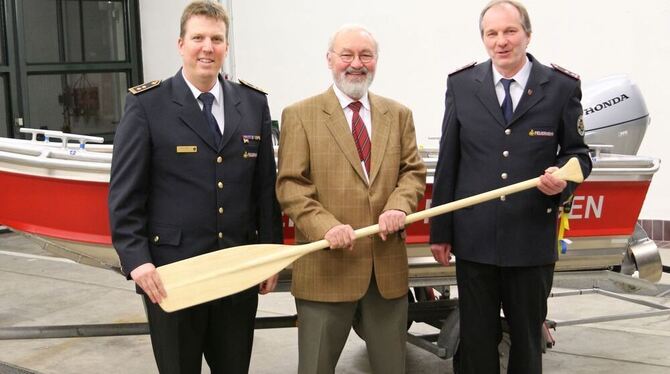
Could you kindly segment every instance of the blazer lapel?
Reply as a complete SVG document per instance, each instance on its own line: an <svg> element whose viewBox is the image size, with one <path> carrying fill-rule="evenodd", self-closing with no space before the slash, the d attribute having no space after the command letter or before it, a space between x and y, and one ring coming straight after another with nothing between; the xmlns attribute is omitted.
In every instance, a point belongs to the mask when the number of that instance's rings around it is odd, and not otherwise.
<svg viewBox="0 0 670 374"><path fill-rule="evenodd" d="M230 140L237 131L237 130L240 125L242 117L239 106L241 102L236 88L229 82L219 77L223 89L224 105L224 131L220 147L224 147Z"/></svg>
<svg viewBox="0 0 670 374"><path fill-rule="evenodd" d="M495 86L493 80L491 60L474 68L479 68L478 74L476 74L475 79L479 84L479 88L476 93L476 95L484 106L502 127L507 127L502 112L495 90Z"/></svg>
<svg viewBox="0 0 670 374"><path fill-rule="evenodd" d="M368 183L366 179L350 129L339 101L332 88L331 88L323 94L323 105L322 109L325 114L325 125L328 129L344 155L364 183Z"/></svg>
<svg viewBox="0 0 670 374"><path fill-rule="evenodd" d="M390 132L391 121L388 114L388 108L379 101L376 96L369 92L369 98L371 107L372 129L372 138L371 142L372 146L370 179L369 183L371 186L379 172L385 154Z"/></svg>
<svg viewBox="0 0 670 374"><path fill-rule="evenodd" d="M517 107L514 111L510 125L526 113L531 108L538 103L544 98L543 85L549 81L549 76L545 67L532 57L532 55L528 54L529 60L533 63L528 81Z"/></svg>
<svg viewBox="0 0 670 374"><path fill-rule="evenodd" d="M192 92L185 82L180 69L173 78L174 83L172 93L172 100L181 107L177 111L179 119L203 140L207 144L216 151L217 147L214 143L213 136L204 116L196 100L193 96Z"/></svg>

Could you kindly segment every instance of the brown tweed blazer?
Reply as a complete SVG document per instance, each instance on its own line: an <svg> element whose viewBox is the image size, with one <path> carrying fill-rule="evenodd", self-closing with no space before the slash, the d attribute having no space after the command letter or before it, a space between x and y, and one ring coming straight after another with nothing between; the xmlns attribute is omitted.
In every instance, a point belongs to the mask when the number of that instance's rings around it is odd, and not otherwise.
<svg viewBox="0 0 670 374"><path fill-rule="evenodd" d="M424 193L426 168L418 152L412 114L408 108L394 101L370 93L372 128L372 146L370 183L366 181L350 129L334 91L331 87L325 92L287 107L283 110L279 152L279 170L277 182L277 197L284 211L295 223L297 242L310 242L323 239L328 230L337 224L349 224L355 229L378 223L378 216L385 210L395 209L413 213ZM305 256L293 264L292 292L295 297L308 300L330 302L354 301L362 298L368 288L373 270L378 287L383 297L389 299L404 296L408 289L408 270L405 243L398 233L388 237L386 243L377 236L357 240L353 250L324 250Z"/></svg>

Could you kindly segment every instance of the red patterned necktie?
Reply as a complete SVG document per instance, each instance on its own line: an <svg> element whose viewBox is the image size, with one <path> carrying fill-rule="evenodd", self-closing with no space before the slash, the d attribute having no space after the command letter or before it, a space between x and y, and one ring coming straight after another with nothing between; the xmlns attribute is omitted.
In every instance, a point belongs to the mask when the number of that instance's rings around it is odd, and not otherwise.
<svg viewBox="0 0 670 374"><path fill-rule="evenodd" d="M349 104L349 108L353 111L352 122L352 133L360 159L365 165L366 170L369 176L370 170L371 143L365 125L359 113L362 103L358 101L355 101Z"/></svg>

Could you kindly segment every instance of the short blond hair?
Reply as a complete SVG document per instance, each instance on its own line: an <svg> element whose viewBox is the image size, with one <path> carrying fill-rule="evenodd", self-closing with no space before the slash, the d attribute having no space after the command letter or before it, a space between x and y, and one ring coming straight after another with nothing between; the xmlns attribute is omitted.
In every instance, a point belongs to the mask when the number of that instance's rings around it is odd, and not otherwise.
<svg viewBox="0 0 670 374"><path fill-rule="evenodd" d="M186 24L191 17L196 16L203 16L215 19L224 23L226 27L226 40L228 39L229 21L229 16L225 9L220 3L209 0L196 0L187 5L182 14L180 25L180 38L184 37L186 30Z"/></svg>

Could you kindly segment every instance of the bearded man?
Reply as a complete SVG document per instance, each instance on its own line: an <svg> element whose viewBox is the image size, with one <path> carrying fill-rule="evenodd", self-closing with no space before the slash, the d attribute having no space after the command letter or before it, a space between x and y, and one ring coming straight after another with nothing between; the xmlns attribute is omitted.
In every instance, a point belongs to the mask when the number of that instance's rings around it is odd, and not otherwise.
<svg viewBox="0 0 670 374"><path fill-rule="evenodd" d="M415 211L424 192L426 169L418 152L411 110L396 102L367 91L373 79L378 58L377 43L369 31L359 26L346 25L339 29L331 39L326 57L335 83L326 91L285 108L282 115L282 130L279 149L279 168L276 192L283 210L295 222L297 243L327 239L331 249L313 253L298 260L293 265L292 292L296 299L299 337L299 373L333 373L355 318L366 341L371 366L373 373L405 373L408 271L403 229L406 215ZM353 229L375 224L380 226L379 236L356 239Z"/></svg>

